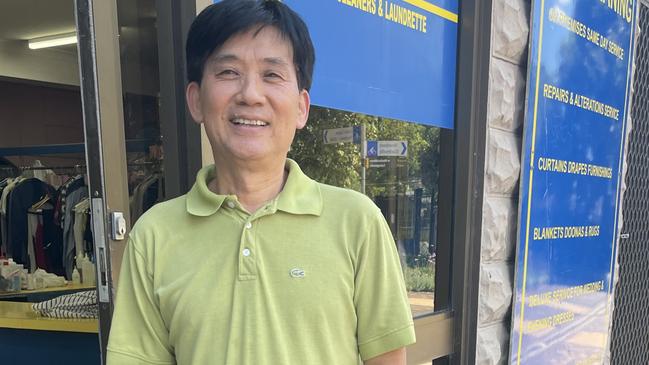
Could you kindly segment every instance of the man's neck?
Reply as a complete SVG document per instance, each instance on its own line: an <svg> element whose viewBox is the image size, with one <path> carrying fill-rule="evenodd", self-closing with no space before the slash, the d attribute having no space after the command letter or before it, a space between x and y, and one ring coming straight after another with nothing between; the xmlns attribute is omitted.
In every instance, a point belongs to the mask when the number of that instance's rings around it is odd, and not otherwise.
<svg viewBox="0 0 649 365"><path fill-rule="evenodd" d="M208 186L211 191L220 195L236 195L240 203L249 213L253 213L267 202L273 199L280 193L284 186L288 173L285 169L285 161L278 161L272 164L266 163L240 165L233 161L222 161L215 158L216 172L216 177L210 182Z"/></svg>

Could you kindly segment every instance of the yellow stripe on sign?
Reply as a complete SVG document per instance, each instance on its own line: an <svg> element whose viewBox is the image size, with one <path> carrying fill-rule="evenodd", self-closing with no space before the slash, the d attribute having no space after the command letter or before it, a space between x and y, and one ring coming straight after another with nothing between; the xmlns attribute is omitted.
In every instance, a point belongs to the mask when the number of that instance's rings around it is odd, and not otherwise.
<svg viewBox="0 0 649 365"><path fill-rule="evenodd" d="M524 326L525 300L528 263L530 222L532 199L532 193L535 152L537 117L539 94L539 87L543 36L544 26L544 0L541 0L540 11L540 21L538 47L537 53L536 78L534 102L533 121L530 160L530 166L528 192L527 211L525 234L524 262L523 263L523 278L521 298L520 320L519 335L517 353L517 365L521 365L521 354Z"/></svg>
<svg viewBox="0 0 649 365"><path fill-rule="evenodd" d="M404 2L436 15L453 22L458 24L458 15L440 7L423 0L403 0Z"/></svg>

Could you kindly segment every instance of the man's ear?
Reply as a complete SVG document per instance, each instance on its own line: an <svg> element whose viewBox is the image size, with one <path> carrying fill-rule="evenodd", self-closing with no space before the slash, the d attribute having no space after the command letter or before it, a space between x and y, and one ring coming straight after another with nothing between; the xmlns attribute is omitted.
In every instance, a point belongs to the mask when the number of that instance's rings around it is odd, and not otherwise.
<svg viewBox="0 0 649 365"><path fill-rule="evenodd" d="M310 108L310 96L307 90L305 89L300 91L300 98L298 107L299 109L299 114L296 129L303 129L306 124L308 119Z"/></svg>
<svg viewBox="0 0 649 365"><path fill-rule="evenodd" d="M197 82L193 81L188 84L186 90L186 101L190 112L195 122L200 124L204 121L201 104L200 86Z"/></svg>

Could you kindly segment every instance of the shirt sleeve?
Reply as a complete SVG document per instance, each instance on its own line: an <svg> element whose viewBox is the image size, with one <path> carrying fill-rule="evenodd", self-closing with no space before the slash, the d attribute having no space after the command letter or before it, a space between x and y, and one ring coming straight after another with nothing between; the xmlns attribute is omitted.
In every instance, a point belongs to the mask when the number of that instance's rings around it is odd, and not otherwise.
<svg viewBox="0 0 649 365"><path fill-rule="evenodd" d="M169 343L169 334L160 312L158 303L154 295L152 274L148 271L145 256L138 250L135 240L131 237L126 247L122 263L111 328L107 350L107 365L161 364L176 364L172 346Z"/></svg>
<svg viewBox="0 0 649 365"><path fill-rule="evenodd" d="M361 357L364 361L385 353L415 343L415 335L413 321L397 250L389 228L383 216L378 209L368 227L366 239L361 245L358 255L355 282L354 300L357 314L357 334L359 350Z"/></svg>

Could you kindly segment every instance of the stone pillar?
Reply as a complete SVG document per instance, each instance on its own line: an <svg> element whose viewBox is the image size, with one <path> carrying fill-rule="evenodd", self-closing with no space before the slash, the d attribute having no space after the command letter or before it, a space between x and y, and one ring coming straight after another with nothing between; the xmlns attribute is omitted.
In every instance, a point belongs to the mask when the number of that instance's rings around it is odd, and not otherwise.
<svg viewBox="0 0 649 365"><path fill-rule="evenodd" d="M489 97L488 101L486 155L481 247L480 277L476 363L482 365L506 364L508 359L511 310L518 208L518 198L521 156L522 128L524 111L528 39L530 16L530 0L493 0L492 29L492 47L489 70Z"/></svg>

